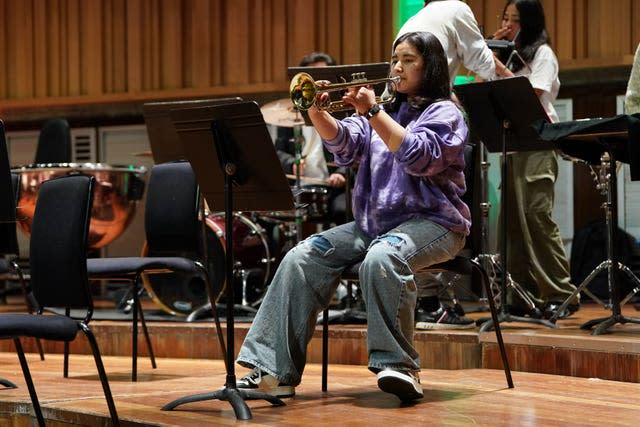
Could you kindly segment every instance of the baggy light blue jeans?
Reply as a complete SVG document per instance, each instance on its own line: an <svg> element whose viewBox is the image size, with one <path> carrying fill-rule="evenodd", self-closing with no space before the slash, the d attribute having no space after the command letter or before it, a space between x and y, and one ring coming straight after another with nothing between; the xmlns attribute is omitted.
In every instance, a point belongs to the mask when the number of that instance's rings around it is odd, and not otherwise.
<svg viewBox="0 0 640 427"><path fill-rule="evenodd" d="M311 236L299 243L286 254L274 277L237 357L238 364L250 368L257 367L279 379L283 383L294 386L300 383L306 361L307 347L315 328L318 314L328 305L339 283L341 273L347 266L362 261L359 271L360 283L367 316L368 368L375 373L385 368L416 372L420 370L420 358L413 345L414 325L414 311L417 295L413 272L420 268L451 259L464 247L465 237L431 221L422 219L408 221L376 238L372 238L363 233L353 221Z"/></svg>

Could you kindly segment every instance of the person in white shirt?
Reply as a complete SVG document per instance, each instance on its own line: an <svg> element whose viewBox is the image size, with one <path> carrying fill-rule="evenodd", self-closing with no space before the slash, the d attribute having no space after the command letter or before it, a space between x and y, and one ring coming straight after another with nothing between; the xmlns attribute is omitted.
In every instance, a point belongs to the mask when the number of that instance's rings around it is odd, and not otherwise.
<svg viewBox="0 0 640 427"><path fill-rule="evenodd" d="M571 282L568 260L558 227L552 218L555 184L558 174L557 154L554 150L511 153L507 158L507 215L509 219L505 228L507 239L507 269L511 275L527 292L536 305L532 310L514 295L507 295L510 314L549 318L553 316L559 307L574 291L575 287ZM499 60L496 69L501 77L527 76L549 118L553 122L559 119L552 104L558 94L560 83L558 76L559 65L546 32L544 10L539 0L508 0L505 6L501 26L494 34L493 38L515 41L515 48L519 55L505 65ZM556 318L565 318L579 309L579 296L562 312Z"/></svg>
<svg viewBox="0 0 640 427"><path fill-rule="evenodd" d="M424 7L418 12L406 21L397 34L396 38L405 33L416 31L427 31L435 35L439 40L444 48L447 59L450 76L452 83L458 73L461 65L485 80L492 80L495 76L495 70L494 55L487 45L484 37L479 28L473 12L464 1L456 0L427 0Z"/></svg>

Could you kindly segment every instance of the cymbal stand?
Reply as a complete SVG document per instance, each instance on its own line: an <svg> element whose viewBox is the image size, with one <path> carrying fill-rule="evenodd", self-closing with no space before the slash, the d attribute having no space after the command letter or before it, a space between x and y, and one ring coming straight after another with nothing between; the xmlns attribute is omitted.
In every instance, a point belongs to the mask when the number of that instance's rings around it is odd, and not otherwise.
<svg viewBox="0 0 640 427"><path fill-rule="evenodd" d="M507 119L502 120L503 129L502 136L501 179L501 210L502 232L500 245L501 259L504 268L500 267L495 264L495 257L488 258L499 270L501 274L500 290L496 297L500 303L498 318L498 322L513 322L534 323L553 328L557 326L553 323L541 318L516 316L508 312L506 301L507 291L508 287L518 294L525 302L529 307L536 306L519 284L513 280L507 270L507 254L506 250L507 246L506 225L508 220L506 206L507 184L507 169L508 165L507 156L507 140L511 133L511 122ZM492 318L478 320L483 323L479 329L482 333L489 330L493 327L494 322Z"/></svg>
<svg viewBox="0 0 640 427"><path fill-rule="evenodd" d="M616 160L611 152L605 152L601 157L600 173L596 175L597 188L608 198L603 205L605 212L605 220L607 228L606 242L607 246L607 258L592 271L558 309L550 321L555 322L559 313L563 312L572 300L582 291L606 307L612 309L612 316L590 320L579 327L585 330L594 328L591 335L599 335L606 332L608 328L617 323L633 323L640 324L640 319L623 316L621 312L621 306L629 300L635 293L638 286L621 302L620 297L620 271L624 271L636 284L640 286L640 281L629 268L625 266L617 260L616 240L617 228L617 175ZM606 305L592 294L586 287L600 271L607 269L608 275L608 285L610 297L610 304Z"/></svg>

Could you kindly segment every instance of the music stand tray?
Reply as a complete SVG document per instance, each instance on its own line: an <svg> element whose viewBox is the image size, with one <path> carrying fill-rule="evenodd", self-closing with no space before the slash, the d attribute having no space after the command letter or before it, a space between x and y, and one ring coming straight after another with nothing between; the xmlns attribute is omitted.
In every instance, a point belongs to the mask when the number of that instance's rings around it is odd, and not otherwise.
<svg viewBox="0 0 640 427"><path fill-rule="evenodd" d="M225 387L219 390L180 398L164 406L162 410L170 410L184 403L216 399L229 401L238 419L251 419L251 413L244 400L263 399L275 405L285 405L280 399L262 392L237 388L234 365L235 361L234 327L233 256L233 211L281 211L294 209L294 198L281 166L258 104L254 102L239 102L228 104L204 106L172 110L170 116L183 147L186 158L190 161L203 194L210 206L224 207L225 217L227 308L227 339L225 363L227 372Z"/></svg>
<svg viewBox="0 0 640 427"><path fill-rule="evenodd" d="M183 148L172 122L170 116L172 110L212 105L218 105L243 101L238 97L226 98L202 99L170 101L149 102L142 105L143 116L146 126L152 153L153 159L156 164L186 159Z"/></svg>
<svg viewBox="0 0 640 427"><path fill-rule="evenodd" d="M453 86L455 93L468 114L471 130L486 146L489 151L502 153L501 164L501 212L503 228L500 245L501 269L501 294L503 298L498 318L501 323L514 321L540 324L554 329L556 325L543 319L514 316L508 312L505 302L508 282L514 290L529 303L525 293L518 284L511 279L507 271L507 242L504 227L507 222L506 200L507 188L507 154L513 152L555 149L552 143L541 140L532 125L536 122L549 120L527 77L521 76L506 79ZM479 330L485 331L493 327L493 319L486 319Z"/></svg>

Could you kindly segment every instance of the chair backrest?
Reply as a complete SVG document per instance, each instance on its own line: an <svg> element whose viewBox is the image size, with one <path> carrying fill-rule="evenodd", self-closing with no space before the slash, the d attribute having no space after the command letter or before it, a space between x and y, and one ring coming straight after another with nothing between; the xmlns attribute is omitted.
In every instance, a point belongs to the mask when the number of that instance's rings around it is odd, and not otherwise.
<svg viewBox="0 0 640 427"><path fill-rule="evenodd" d="M72 143L70 127L68 121L62 118L54 118L45 122L40 132L37 147L35 158L35 163L39 164L56 163L68 163L72 161Z"/></svg>
<svg viewBox="0 0 640 427"><path fill-rule="evenodd" d="M201 253L201 226L198 220L198 211L200 204L200 198L199 187L189 161L177 161L158 164L152 168L147 188L145 215L145 229L149 255L165 255L190 254L195 255Z"/></svg>
<svg viewBox="0 0 640 427"><path fill-rule="evenodd" d="M88 233L93 195L94 177L82 175L68 175L43 182L39 190L32 226L30 244L30 260L31 286L35 297L40 307L92 308L92 301L87 272Z"/></svg>
<svg viewBox="0 0 640 427"><path fill-rule="evenodd" d="M0 121L0 255L10 255L19 256L19 250L16 227L16 209L18 182L19 176L11 173L4 126L4 122Z"/></svg>

